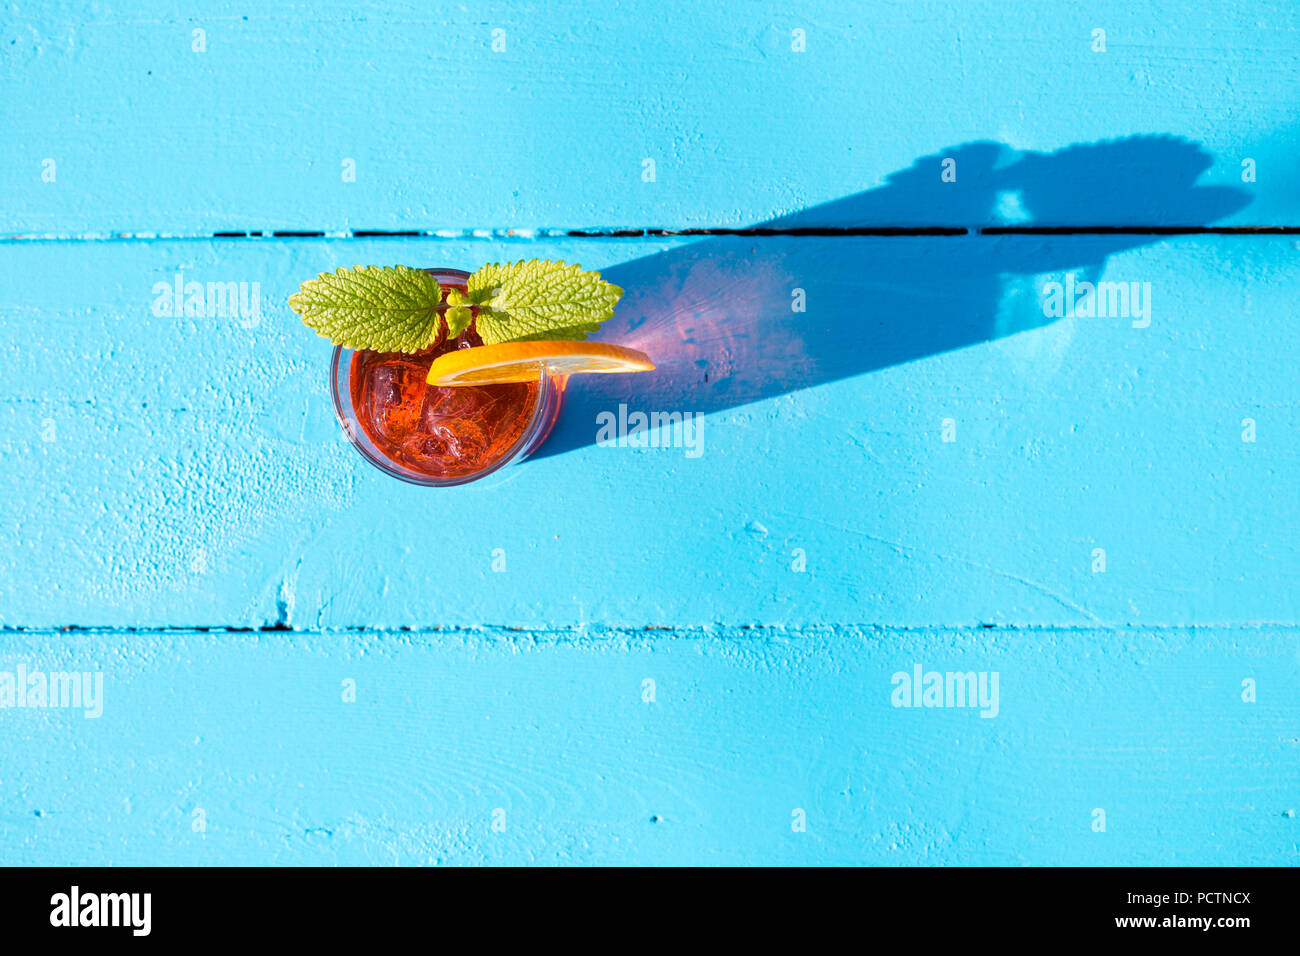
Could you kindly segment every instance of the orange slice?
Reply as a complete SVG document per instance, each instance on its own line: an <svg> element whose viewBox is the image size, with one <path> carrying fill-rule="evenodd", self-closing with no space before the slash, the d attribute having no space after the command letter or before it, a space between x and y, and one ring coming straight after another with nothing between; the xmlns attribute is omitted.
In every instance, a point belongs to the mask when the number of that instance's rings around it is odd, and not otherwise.
<svg viewBox="0 0 1300 956"><path fill-rule="evenodd" d="M613 373L654 370L655 365L645 353L624 347L597 342L536 340L458 349L440 356L431 363L426 380L428 384L440 386L462 386L531 381L538 379L544 369L554 374Z"/></svg>

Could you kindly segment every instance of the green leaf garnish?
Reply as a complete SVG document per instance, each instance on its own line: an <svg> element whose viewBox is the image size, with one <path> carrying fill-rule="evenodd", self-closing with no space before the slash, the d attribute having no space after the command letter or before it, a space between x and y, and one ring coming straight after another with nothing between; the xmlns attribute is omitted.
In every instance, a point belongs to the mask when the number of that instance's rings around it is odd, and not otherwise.
<svg viewBox="0 0 1300 956"><path fill-rule="evenodd" d="M346 348L385 351L416 352L434 343L441 333L442 318L437 310L442 298L442 288L428 272L403 266L356 266L350 269L340 267L335 273L320 273L317 279L303 282L299 291L289 297L289 306L317 333Z"/></svg>
<svg viewBox="0 0 1300 956"><path fill-rule="evenodd" d="M469 278L465 294L454 288L447 289L445 309L440 309L444 292L428 272L403 266L358 266L320 274L317 279L306 281L289 299L289 305L308 326L337 345L355 349L416 352L438 342L445 326L448 337L459 336L473 323L484 344L543 339L583 340L611 316L624 290L600 278L599 273L559 261L531 260L483 266Z"/></svg>
<svg viewBox="0 0 1300 956"><path fill-rule="evenodd" d="M448 328L448 336L459 336L472 321L472 312L470 308L470 300L457 289L453 288L447 292L447 302L449 306L445 316Z"/></svg>
<svg viewBox="0 0 1300 956"><path fill-rule="evenodd" d="M485 345L519 340L550 339L582 340L613 315L614 308L624 292L621 288L601 279L599 272L582 270L580 266L545 260L531 260L504 264L493 263L483 266L467 282L468 300L479 307L476 328Z"/></svg>

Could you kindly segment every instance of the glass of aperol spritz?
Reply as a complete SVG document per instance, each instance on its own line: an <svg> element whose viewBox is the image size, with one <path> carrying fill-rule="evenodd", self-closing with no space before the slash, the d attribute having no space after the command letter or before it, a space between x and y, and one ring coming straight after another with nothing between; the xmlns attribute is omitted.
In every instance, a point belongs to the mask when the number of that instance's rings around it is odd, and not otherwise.
<svg viewBox="0 0 1300 956"><path fill-rule="evenodd" d="M456 485L480 478L507 464L523 459L545 440L558 416L566 378L540 367L536 380L450 387L425 384L433 360L455 350L483 345L472 327L456 338L445 338L414 354L335 348L331 365L331 391L338 420L355 448L374 465L392 476L420 485ZM441 286L464 290L470 273L452 269L428 269Z"/></svg>

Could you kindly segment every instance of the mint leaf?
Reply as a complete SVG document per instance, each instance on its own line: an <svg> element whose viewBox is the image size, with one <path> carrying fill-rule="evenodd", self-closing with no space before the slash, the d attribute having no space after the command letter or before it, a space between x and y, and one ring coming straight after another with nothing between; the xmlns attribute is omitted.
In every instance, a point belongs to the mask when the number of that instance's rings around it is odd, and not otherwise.
<svg viewBox="0 0 1300 956"><path fill-rule="evenodd" d="M459 336L469 325L473 317L473 313L469 307L471 301L457 289L453 288L447 292L447 302L450 307L446 310L445 318L448 325L448 338Z"/></svg>
<svg viewBox="0 0 1300 956"><path fill-rule="evenodd" d="M621 288L601 279L598 272L582 270L581 266L546 260L530 260L505 264L491 263L480 268L468 279L466 300L479 308L475 328L485 344L496 344L509 341L543 339L582 340L613 315L614 307L624 292Z"/></svg>
<svg viewBox="0 0 1300 956"><path fill-rule="evenodd" d="M583 340L610 318L624 290L577 266L555 261L534 260L484 266L469 278L465 294L454 288L447 292L445 315L440 312L443 290L428 272L403 266L359 266L342 268L306 282L289 299L289 304L306 325L335 344L354 349L416 352L438 342L444 319L449 337L460 336L473 321L484 344L543 339Z"/></svg>
<svg viewBox="0 0 1300 956"><path fill-rule="evenodd" d="M306 325L335 344L348 348L384 351L416 352L437 342L441 328L441 317L437 310L442 298L442 288L428 272L403 266L356 266L350 269L340 267L335 273L320 273L317 279L303 282L299 291L289 297L290 308L300 316Z"/></svg>

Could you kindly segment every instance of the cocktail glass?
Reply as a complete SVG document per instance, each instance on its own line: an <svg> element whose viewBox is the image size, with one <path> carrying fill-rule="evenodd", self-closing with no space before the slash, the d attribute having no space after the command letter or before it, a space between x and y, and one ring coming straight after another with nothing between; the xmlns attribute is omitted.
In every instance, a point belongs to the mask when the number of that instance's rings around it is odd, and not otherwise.
<svg viewBox="0 0 1300 956"><path fill-rule="evenodd" d="M336 346L331 363L331 389L336 414L351 443L364 458L389 475L423 486L453 486L479 479L505 466L523 460L545 440L558 416L566 377L542 370L536 382L447 387L431 386L424 383L431 363L438 356L455 349L481 345L476 333L469 331L416 354L356 351ZM464 290L470 273L451 269L427 269L443 287Z"/></svg>

